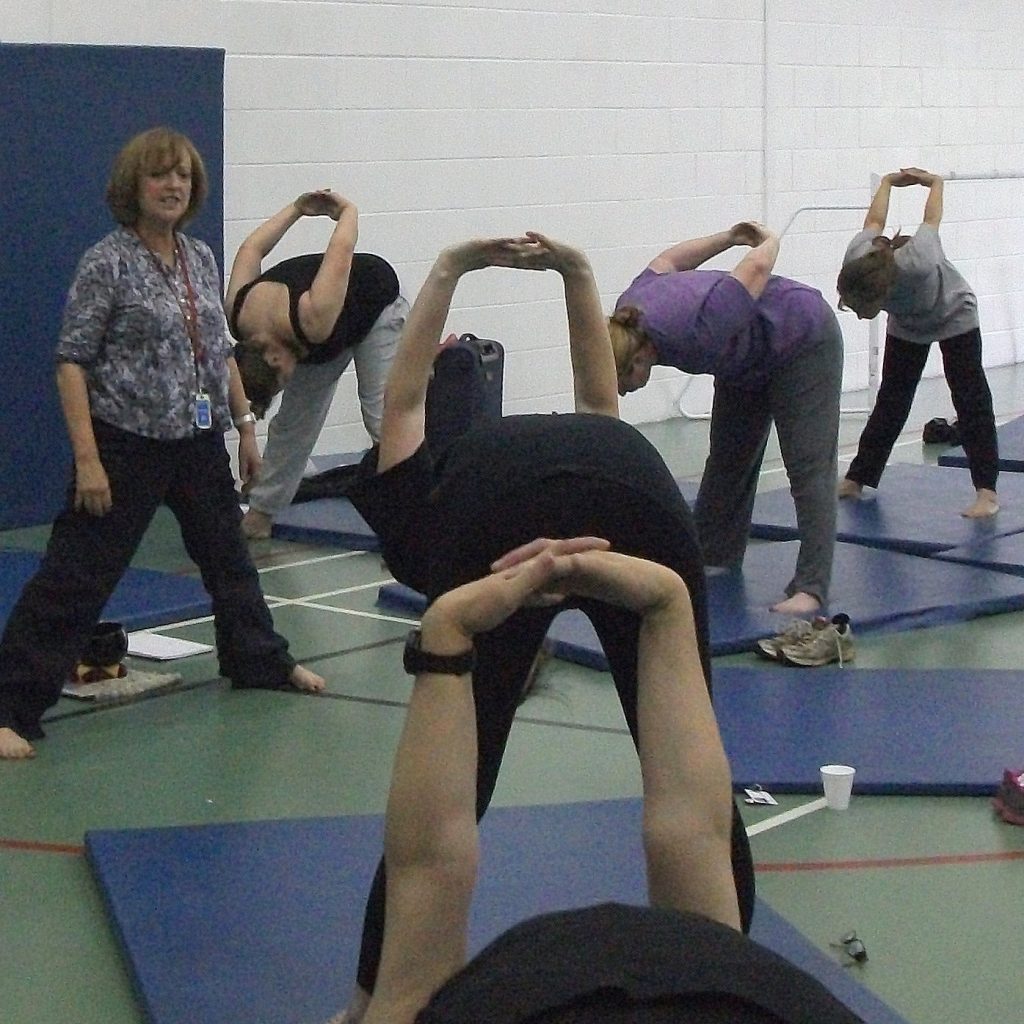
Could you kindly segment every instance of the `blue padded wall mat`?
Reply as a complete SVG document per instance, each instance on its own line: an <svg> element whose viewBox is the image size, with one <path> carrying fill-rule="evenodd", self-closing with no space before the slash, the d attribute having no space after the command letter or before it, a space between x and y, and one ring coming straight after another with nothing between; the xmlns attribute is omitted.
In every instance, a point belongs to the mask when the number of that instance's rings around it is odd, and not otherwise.
<svg viewBox="0 0 1024 1024"><path fill-rule="evenodd" d="M326 1019L345 1005L354 973L365 898L382 846L383 823L376 815L86 833L87 853L131 970L138 996L150 1024L305 1024ZM640 804L636 799L490 810L481 829L482 867L472 918L471 949L475 951L509 926L537 913L612 900L645 903L644 860L640 845ZM754 915L753 937L812 973L870 1024L906 1024L902 1018L761 901Z"/></svg>
<svg viewBox="0 0 1024 1024"><path fill-rule="evenodd" d="M997 434L999 454L999 467L1001 471L1017 473L1024 472L1024 417L1018 417L997 427ZM948 450L939 456L937 461L940 466L949 467L966 468L968 464L965 451L960 445ZM1000 480L999 491L1003 490L1003 482Z"/></svg>
<svg viewBox="0 0 1024 1024"><path fill-rule="evenodd" d="M0 221L4 228L5 253L0 268L0 377L17 383L18 400L0 403L0 494L0 530L50 522L62 506L71 462L70 448L54 382L54 351L68 287L82 253L117 226L105 202L105 189L115 154L134 134L157 125L169 125L189 135L202 155L209 179L208 200L187 231L207 241L223 268L223 90L224 50L211 48L0 43L0 136L4 143L4 187L0 192Z"/></svg>
<svg viewBox="0 0 1024 1024"><path fill-rule="evenodd" d="M122 578L103 611L103 618L121 622L130 631L210 614L211 608L209 595L198 578L130 567ZM0 549L0 629L4 625L21 591L40 564L41 556L34 552Z"/></svg>
<svg viewBox="0 0 1024 1024"><path fill-rule="evenodd" d="M845 500L838 501L837 538L841 541L917 554L927 554L995 537L1024 531L1024 479L1008 475L999 480L999 492L1004 504L997 516L981 519L966 519L959 514L975 497L969 475L960 470L921 465L898 464L887 467L877 491L868 487L859 501ZM754 537L772 540L789 540L797 537L795 510L788 488L757 495L750 534Z"/></svg>
<svg viewBox="0 0 1024 1024"><path fill-rule="evenodd" d="M714 670L714 705L737 788L757 783L777 792L821 793L819 766L827 762L856 766L855 792L879 795L991 795L1000 780L1004 767L1019 758L1020 738L1024 733L1024 671L961 669L921 669L793 668L762 662L760 667L719 667Z"/></svg>
<svg viewBox="0 0 1024 1024"><path fill-rule="evenodd" d="M1024 608L1024 581L995 571L852 544L836 544L830 611L849 613L856 632L890 632L967 620L975 617ZM743 568L707 578L712 651L716 655L753 650L758 638L778 632L787 622L767 608L779 599L795 565L798 541L752 544L747 551ZM601 670L607 665L589 621L577 610L558 615L550 632L558 656ZM418 614L423 608L422 596L398 584L387 584L380 589L378 603Z"/></svg>

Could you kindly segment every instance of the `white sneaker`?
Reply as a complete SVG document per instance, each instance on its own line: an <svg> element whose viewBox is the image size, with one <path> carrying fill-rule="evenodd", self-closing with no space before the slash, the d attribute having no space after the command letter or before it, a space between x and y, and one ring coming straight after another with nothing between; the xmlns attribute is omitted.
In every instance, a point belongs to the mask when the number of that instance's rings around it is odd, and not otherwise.
<svg viewBox="0 0 1024 1024"><path fill-rule="evenodd" d="M782 648L789 645L795 644L811 634L814 630L822 628L829 623L828 619L818 616L814 620L796 619L792 620L783 632L775 636L763 638L757 641L757 653L766 659L780 661Z"/></svg>
<svg viewBox="0 0 1024 1024"><path fill-rule="evenodd" d="M783 647L780 652L780 660L787 664L805 667L817 667L836 662L842 667L846 663L854 660L853 636L848 615L840 613L827 620L821 628L815 629L793 643Z"/></svg>

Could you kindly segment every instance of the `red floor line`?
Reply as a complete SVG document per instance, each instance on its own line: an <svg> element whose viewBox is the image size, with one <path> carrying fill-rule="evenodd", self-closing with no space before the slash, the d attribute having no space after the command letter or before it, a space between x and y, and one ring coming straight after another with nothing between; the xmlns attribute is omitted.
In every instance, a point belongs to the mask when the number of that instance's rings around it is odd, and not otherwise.
<svg viewBox="0 0 1024 1024"><path fill-rule="evenodd" d="M6 839L0 838L0 849L7 849L20 851L52 853L80 856L84 854L84 846L77 845L20 840Z"/></svg>
<svg viewBox="0 0 1024 1024"><path fill-rule="evenodd" d="M809 871L848 870L879 868L952 865L1024 860L1024 850L984 853L884 858L832 861L777 862L760 863L756 865L757 872L774 873ZM84 854L84 846L78 845L0 838L0 848L20 851L50 853L80 856Z"/></svg>
<svg viewBox="0 0 1024 1024"><path fill-rule="evenodd" d="M1020 860L1024 860L1024 850L987 853L860 859L856 860L758 863L755 868L759 872L784 872L846 870L877 868L956 865Z"/></svg>

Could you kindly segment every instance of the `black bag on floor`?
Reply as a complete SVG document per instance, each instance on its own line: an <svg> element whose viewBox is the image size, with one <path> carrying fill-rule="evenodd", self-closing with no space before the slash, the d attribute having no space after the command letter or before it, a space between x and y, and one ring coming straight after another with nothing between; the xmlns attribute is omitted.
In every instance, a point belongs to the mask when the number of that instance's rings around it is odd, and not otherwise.
<svg viewBox="0 0 1024 1024"><path fill-rule="evenodd" d="M924 424L922 439L925 444L942 444L953 446L960 444L960 436L957 420L950 423L944 418L933 418Z"/></svg>
<svg viewBox="0 0 1024 1024"><path fill-rule="evenodd" d="M504 352L503 346L496 341L480 339L471 334L463 334L457 341L444 348L435 359L433 376L427 390L425 435L433 459L439 460L452 442L480 423L500 419L502 415Z"/></svg>

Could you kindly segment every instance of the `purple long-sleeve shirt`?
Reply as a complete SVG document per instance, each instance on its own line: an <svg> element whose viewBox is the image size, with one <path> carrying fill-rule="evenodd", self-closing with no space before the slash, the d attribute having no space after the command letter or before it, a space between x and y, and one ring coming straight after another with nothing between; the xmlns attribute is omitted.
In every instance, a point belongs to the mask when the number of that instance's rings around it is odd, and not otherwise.
<svg viewBox="0 0 1024 1024"><path fill-rule="evenodd" d="M711 374L731 385L753 390L763 386L773 372L821 340L823 327L833 314L819 291L789 278L772 276L757 301L728 271L700 270L659 273L646 267L619 298L616 307L635 306L641 313L643 329L658 352L658 364L672 366L691 374Z"/></svg>

